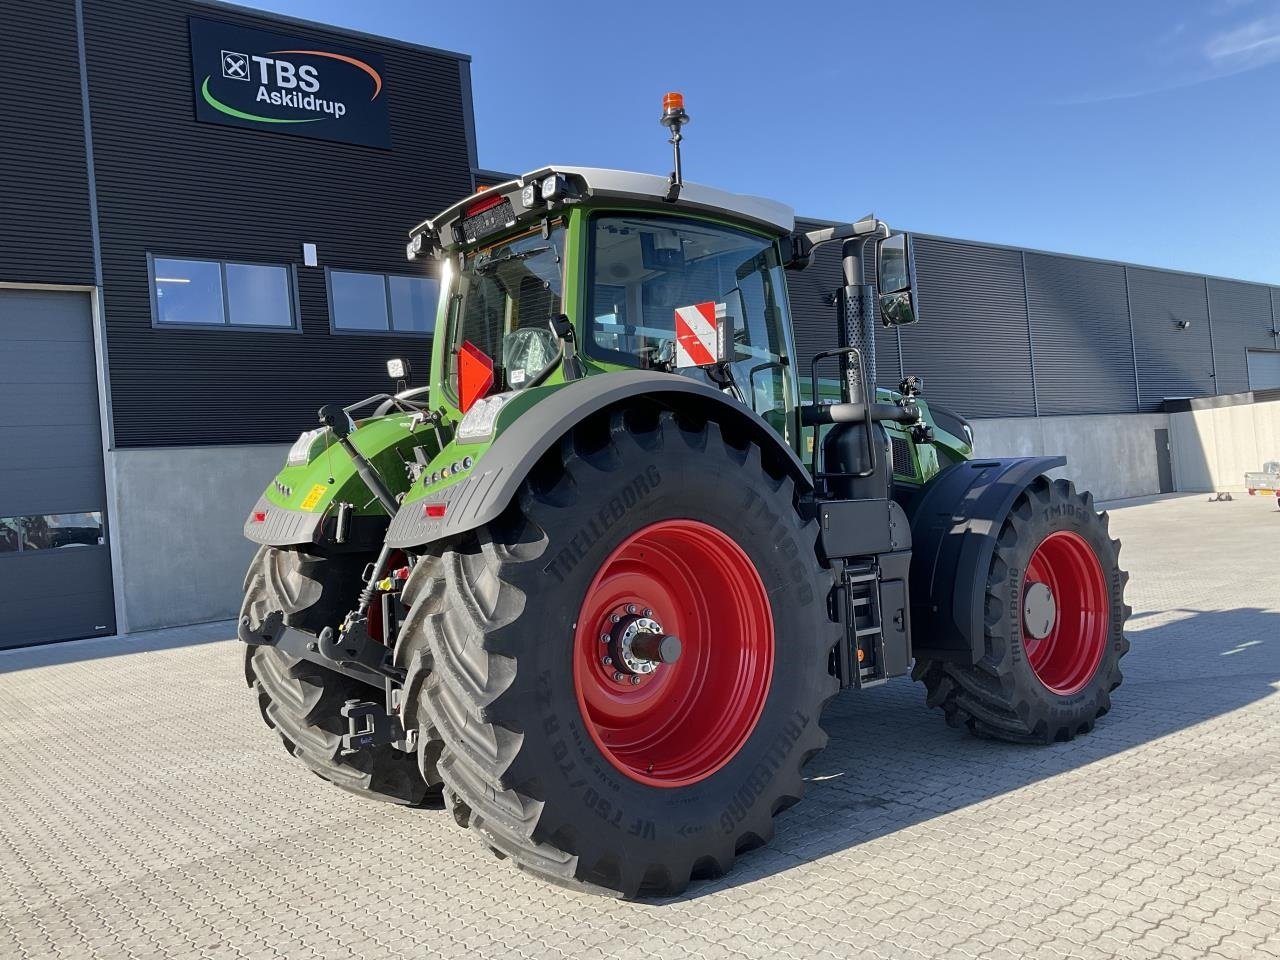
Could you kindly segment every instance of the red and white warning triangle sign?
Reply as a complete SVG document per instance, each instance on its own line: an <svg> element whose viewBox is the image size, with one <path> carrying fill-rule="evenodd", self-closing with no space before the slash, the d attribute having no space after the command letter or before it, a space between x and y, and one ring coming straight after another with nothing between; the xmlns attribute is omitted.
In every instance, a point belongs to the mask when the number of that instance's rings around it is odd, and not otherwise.
<svg viewBox="0 0 1280 960"><path fill-rule="evenodd" d="M726 311L725 303L705 302L688 306L677 307L674 312L676 340L676 367L685 367L710 365L718 362L718 332Z"/></svg>

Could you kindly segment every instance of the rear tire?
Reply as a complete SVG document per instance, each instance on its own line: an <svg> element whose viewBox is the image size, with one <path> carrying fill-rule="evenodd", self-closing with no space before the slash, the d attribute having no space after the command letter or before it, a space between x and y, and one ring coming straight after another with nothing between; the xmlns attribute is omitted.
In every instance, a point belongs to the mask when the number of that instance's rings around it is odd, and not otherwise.
<svg viewBox="0 0 1280 960"><path fill-rule="evenodd" d="M245 654L245 681L255 690L263 720L278 733L286 749L317 775L343 789L364 798L415 806L440 802L439 778L432 785L424 778L414 757L387 744L343 756L340 741L348 726L339 713L346 700L378 698L375 688L308 661L296 659L268 645L248 645ZM270 611L284 612L288 624L315 632L332 622L333 610L353 603L356 594L340 566L358 570L356 558L333 560L292 550L263 546L257 553L247 575L241 618L258 625ZM348 591L341 598L335 597L344 581Z"/></svg>
<svg viewBox="0 0 1280 960"><path fill-rule="evenodd" d="M1002 525L986 579L986 609L983 656L974 666L921 659L915 663L913 678L925 682L928 704L942 709L950 726L963 726L979 736L1015 742L1040 744L1069 740L1092 729L1097 719L1110 709L1110 693L1123 682L1118 661L1130 648L1122 629L1130 611L1122 595L1129 576L1118 567L1119 541L1109 537L1107 516L1096 511L1089 493L1079 494L1071 482L1039 476L1021 493ZM1058 595L1039 585L1040 594L1055 597L1052 617L1037 609L1029 588L1051 581Z"/></svg>
<svg viewBox="0 0 1280 960"><path fill-rule="evenodd" d="M402 632L396 662L411 672L417 721L443 740L439 769L457 818L517 866L564 885L627 897L678 894L692 879L727 872L736 854L769 841L775 814L798 800L804 790L799 768L827 742L818 717L839 684L827 669L839 632L826 613L831 576L816 560L817 523L803 521L794 509L792 480L769 476L753 443L727 444L717 424L680 424L671 412L645 418L615 411L610 421L581 428L541 465L502 518L450 547L434 567L419 562L404 594L412 612ZM609 670L589 676L603 661L610 611L620 602L624 633L631 597L682 634L681 659L617 683ZM622 712L644 718L638 726L598 710L611 695ZM722 712L694 714L694 704L724 704ZM702 628L718 625L715 645L705 642ZM729 607L709 605L708 583Z"/></svg>

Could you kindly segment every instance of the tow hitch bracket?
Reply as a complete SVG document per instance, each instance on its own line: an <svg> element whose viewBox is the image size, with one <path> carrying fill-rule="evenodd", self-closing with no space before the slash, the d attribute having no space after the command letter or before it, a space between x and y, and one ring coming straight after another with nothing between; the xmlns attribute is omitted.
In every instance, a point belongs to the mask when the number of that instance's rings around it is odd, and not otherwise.
<svg viewBox="0 0 1280 960"><path fill-rule="evenodd" d="M364 749L390 744L402 750L411 750L415 747L410 741L416 731L406 732L397 716L389 714L381 704L353 699L346 702L339 712L346 721L348 732L342 736L341 754L349 755Z"/></svg>

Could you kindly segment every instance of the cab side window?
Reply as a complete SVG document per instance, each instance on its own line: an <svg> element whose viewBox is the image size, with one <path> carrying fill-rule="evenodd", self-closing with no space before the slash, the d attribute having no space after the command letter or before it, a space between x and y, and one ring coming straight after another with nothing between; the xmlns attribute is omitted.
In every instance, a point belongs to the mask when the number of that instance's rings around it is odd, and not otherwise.
<svg viewBox="0 0 1280 960"><path fill-rule="evenodd" d="M763 363L780 362L784 353L785 303L780 266L770 240L726 226L690 219L641 214L599 216L592 221L592 274L596 279L588 304L590 327L587 348L589 355L601 360L643 368L658 366L670 359L674 346L674 315L676 308L706 302L727 303L734 318L736 357L734 372L744 393L749 390L749 372Z"/></svg>

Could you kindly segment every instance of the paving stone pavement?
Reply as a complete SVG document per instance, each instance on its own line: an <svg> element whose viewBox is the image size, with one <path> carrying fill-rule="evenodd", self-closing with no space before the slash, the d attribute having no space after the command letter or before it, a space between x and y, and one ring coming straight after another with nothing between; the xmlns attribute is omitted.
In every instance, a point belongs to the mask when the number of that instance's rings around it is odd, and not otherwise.
<svg viewBox="0 0 1280 960"><path fill-rule="evenodd" d="M444 813L363 802L322 783L289 757L262 723L243 680L240 649L225 624L0 653L0 958L535 958L748 957L991 958L1280 958L1280 513L1271 501L1245 499L1220 504L1184 497L1119 506L1111 513L1130 583L1132 649L1114 708L1090 737L1042 749L987 743L950 729L923 702L922 688L904 680L836 699L825 718L832 744L809 767L809 797L780 818L774 843L740 859L734 873L667 902L625 903L570 893L524 875L492 857Z"/></svg>

